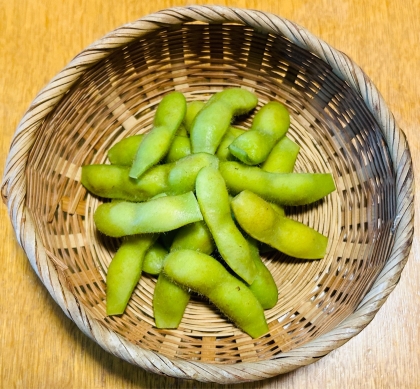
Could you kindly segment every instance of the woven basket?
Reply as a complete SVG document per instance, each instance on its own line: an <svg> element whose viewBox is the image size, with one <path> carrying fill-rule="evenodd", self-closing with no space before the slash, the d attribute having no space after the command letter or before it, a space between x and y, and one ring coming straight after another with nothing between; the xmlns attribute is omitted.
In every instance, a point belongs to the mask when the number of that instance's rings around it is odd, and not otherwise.
<svg viewBox="0 0 420 389"><path fill-rule="evenodd" d="M81 330L109 352L149 371L170 376L210 382L227 383L260 380L312 363L349 340L369 323L397 283L408 256L413 236L413 173L410 154L405 138L376 88L359 67L346 56L291 22L267 13L234 8L194 6L164 10L118 28L83 51L42 90L28 109L15 133L3 178L2 191L18 241L25 251L34 269L54 299ZM270 334L253 340L234 326L203 300L192 299L178 330L157 330L151 313L155 278L143 275L125 314L120 317L107 317L105 313L105 273L119 242L98 235L91 217L101 200L88 194L80 183L80 166L91 163L105 163L107 149L124 137L151 129L154 110L162 96L174 89L183 92L188 100L206 100L217 91L233 86L249 89L259 97L259 106L271 100L283 101L291 113L289 136L302 146L295 171L332 172L338 189L323 201L290 212L290 216L329 236L328 255L320 261L299 261L277 254L268 254L263 259L273 274L279 289L279 303L266 313ZM236 124L248 128L249 118Z"/></svg>

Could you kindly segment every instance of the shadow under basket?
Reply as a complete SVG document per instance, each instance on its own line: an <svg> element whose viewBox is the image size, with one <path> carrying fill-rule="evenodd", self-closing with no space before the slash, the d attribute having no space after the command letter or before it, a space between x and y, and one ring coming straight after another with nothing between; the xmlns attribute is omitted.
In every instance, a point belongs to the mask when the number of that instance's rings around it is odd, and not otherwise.
<svg viewBox="0 0 420 389"><path fill-rule="evenodd" d="M405 138L376 88L355 63L302 28L275 15L242 9L194 6L165 10L120 27L84 50L39 93L22 120L14 136L3 180L2 192L19 242L25 250L34 269L59 305L81 330L110 352L149 371L181 378L223 383L254 381L287 372L315 361L359 333L370 321L396 285L409 253L413 232L413 177L410 154ZM238 329L205 300L192 297L178 330L159 330L154 325L152 302L156 278L143 274L125 313L120 316L107 317L105 311L106 271L120 241L98 234L93 221L93 213L102 200L87 193L80 181L81 165L107 162L107 150L122 138L151 130L155 109L163 96L173 90L183 92L187 100L207 100L213 94L229 87L246 88L259 97L258 108L269 101L281 101L289 110L292 119L288 136L302 147L295 168L295 172L329 172L333 174L337 190L318 203L287 210L289 216L303 222L329 237L327 256L317 261L297 260L276 252L266 253L263 260L274 276L279 292L278 304L266 312L270 333L255 340ZM239 127L250 128L251 116L236 122Z"/></svg>

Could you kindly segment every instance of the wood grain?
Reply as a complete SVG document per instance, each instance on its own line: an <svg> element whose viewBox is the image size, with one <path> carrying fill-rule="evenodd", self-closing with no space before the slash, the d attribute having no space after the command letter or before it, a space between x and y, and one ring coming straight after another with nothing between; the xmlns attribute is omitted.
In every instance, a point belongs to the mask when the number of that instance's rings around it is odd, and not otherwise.
<svg viewBox="0 0 420 389"><path fill-rule="evenodd" d="M17 245L6 210L2 205L0 223L4 233L1 265L0 336L0 388L215 388L221 385L181 381L147 373L108 354L82 334L57 306L37 278L23 252ZM3 76L0 80L1 166L5 163L12 135L25 110L41 88L82 49L111 30L125 23L164 8L192 4L212 4L206 0L193 2L161 0L150 2L120 0L117 4L108 0L75 0L71 2L0 0L0 50L0 71ZM420 0L386 2L350 0L309 2L302 0L279 2L273 0L243 1L221 1L217 4L264 10L291 19L347 54L360 65L378 87L408 138L415 168L418 164L419 128L418 99L420 92L419 69L420 55L417 49L419 44ZM410 258L397 287L369 326L345 345L314 364L286 375L260 382L226 387L247 388L420 388L420 331L416 320L420 312L420 282L419 237L417 232Z"/></svg>

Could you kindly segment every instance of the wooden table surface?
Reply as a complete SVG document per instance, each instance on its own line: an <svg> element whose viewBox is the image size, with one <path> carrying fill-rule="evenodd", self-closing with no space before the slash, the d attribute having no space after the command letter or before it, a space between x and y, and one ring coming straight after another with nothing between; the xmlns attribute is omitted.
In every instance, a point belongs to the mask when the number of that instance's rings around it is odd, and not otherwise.
<svg viewBox="0 0 420 389"><path fill-rule="evenodd" d="M81 333L56 305L33 271L22 250L17 244L5 206L0 206L0 226L4 234L0 258L0 388L16 388L92 389L97 388L216 388L220 385L183 381L153 375L111 356ZM416 180L420 178L419 152L420 138L420 0L340 0L287 0L239 0L235 2L220 0L216 4L263 10L277 14L298 23L336 48L346 53L366 71L381 92L408 138L414 162ZM167 7L211 3L207 1L77 0L67 1L45 0L0 0L0 118L1 138L0 165L4 166L10 143L17 124L37 92L79 52L89 44L120 25ZM358 336L316 363L288 374L263 381L226 387L233 388L334 388L345 389L420 388L420 332L418 322L420 315L420 233L417 229L410 257L398 285L374 319Z"/></svg>

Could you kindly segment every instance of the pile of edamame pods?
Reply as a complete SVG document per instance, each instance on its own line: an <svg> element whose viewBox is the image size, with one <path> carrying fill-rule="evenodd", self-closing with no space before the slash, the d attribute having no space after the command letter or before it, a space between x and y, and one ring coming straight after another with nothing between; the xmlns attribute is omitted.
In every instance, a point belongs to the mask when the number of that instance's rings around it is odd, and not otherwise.
<svg viewBox="0 0 420 389"><path fill-rule="evenodd" d="M292 173L300 147L286 136L290 123L289 113L284 105L275 101L268 102L255 112L249 131L232 126L234 117L255 111L259 100L251 91L239 88L228 88L213 95L207 102L197 101L188 102L181 92L170 92L162 98L155 112L152 129L146 134L127 137L116 144L108 151L109 163L82 166L82 183L92 194L111 200L98 206L94 218L97 229L108 236L122 238L120 247L113 258L107 272L107 315L122 315L143 272L157 276L153 300L154 317L157 328L178 328L192 292L203 295L240 329L255 339L269 331L263 310L276 306L279 292L272 276L260 258L261 246L271 247L295 258L316 259L325 257L328 239L313 229L286 216L283 206L295 206L316 202L336 189L331 173Z"/></svg>

